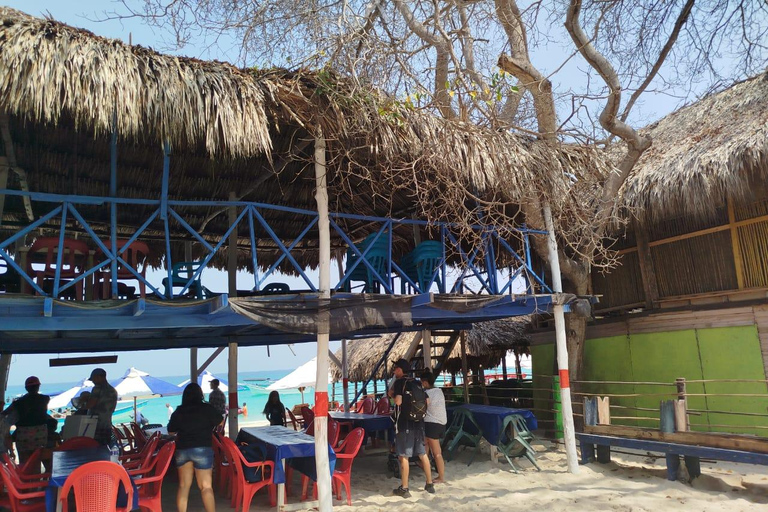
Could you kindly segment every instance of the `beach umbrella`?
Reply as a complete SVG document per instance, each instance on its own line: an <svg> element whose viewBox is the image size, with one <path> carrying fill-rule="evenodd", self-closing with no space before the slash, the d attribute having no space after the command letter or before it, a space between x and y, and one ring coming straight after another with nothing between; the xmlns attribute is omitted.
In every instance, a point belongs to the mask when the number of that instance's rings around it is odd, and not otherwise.
<svg viewBox="0 0 768 512"><path fill-rule="evenodd" d="M79 396L84 391L91 391L93 387L93 383L89 380L83 379L78 385L74 386L59 394L52 397L51 398L48 404L48 409L53 410L61 408L70 407L72 399Z"/></svg>
<svg viewBox="0 0 768 512"><path fill-rule="evenodd" d="M289 374L267 387L269 391L275 390L298 389L301 394L303 404L304 398L303 392L305 388L315 386L316 382L317 362L316 357L302 365Z"/></svg>
<svg viewBox="0 0 768 512"><path fill-rule="evenodd" d="M151 376L147 373L132 367L126 371L124 376L118 381L111 383L121 399L128 398L133 398L134 402L134 418L136 417L137 405L137 398L156 395L163 396L177 395L182 393L182 389L171 383Z"/></svg>
<svg viewBox="0 0 768 512"><path fill-rule="evenodd" d="M220 382L219 389L224 393L228 393L228 382L224 379L218 377L206 370L198 375L197 383L200 385L204 394L208 396L212 389L210 385L211 381L218 378ZM177 386L182 389L189 384L190 380L188 379Z"/></svg>

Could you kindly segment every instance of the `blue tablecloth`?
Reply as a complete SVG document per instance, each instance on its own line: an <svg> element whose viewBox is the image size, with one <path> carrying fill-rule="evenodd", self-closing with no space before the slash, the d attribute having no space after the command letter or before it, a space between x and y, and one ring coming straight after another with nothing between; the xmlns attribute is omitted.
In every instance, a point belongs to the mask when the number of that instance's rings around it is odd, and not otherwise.
<svg viewBox="0 0 768 512"><path fill-rule="evenodd" d="M303 433L281 426L270 426L266 427L252 427L240 429L235 442L240 443L244 442L250 444L259 443L266 448L267 456L275 462L275 468L274 483L285 483L285 474L282 461L286 459L292 459L292 465L315 480L316 480L316 473L314 461L315 451L314 438ZM332 448L328 445L330 469L332 475L335 465L336 456Z"/></svg>
<svg viewBox="0 0 768 512"><path fill-rule="evenodd" d="M373 432L390 430L393 426L392 418L388 415L383 415L367 414L348 412L329 412L329 416L335 420L343 422L352 422L355 427L362 427L368 435Z"/></svg>
<svg viewBox="0 0 768 512"><path fill-rule="evenodd" d="M46 491L46 508L47 512L55 512L57 507L56 502L58 495L58 489L63 486L70 474L79 467L90 462L110 460L110 453L108 447L102 446L101 447L68 451L54 451L53 455L51 476ZM117 506L125 506L127 496L124 490L121 488L118 494ZM133 495L133 509L139 509L139 501L138 492L134 484Z"/></svg>
<svg viewBox="0 0 768 512"><path fill-rule="evenodd" d="M453 415L453 411L460 407L470 410L474 418L481 429L486 440L493 445L497 445L499 438L504 418L509 415L516 414L523 416L530 431L538 429L537 420L531 411L524 409L517 409L483 405L477 404L463 404L456 406L449 406L447 409L449 425ZM466 428L468 432L473 433L473 427L470 423Z"/></svg>

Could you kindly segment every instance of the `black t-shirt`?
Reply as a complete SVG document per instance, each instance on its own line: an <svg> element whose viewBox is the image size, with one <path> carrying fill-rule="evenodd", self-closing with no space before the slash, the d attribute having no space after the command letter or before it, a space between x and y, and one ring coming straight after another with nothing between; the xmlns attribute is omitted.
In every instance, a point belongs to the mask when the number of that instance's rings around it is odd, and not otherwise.
<svg viewBox="0 0 768 512"><path fill-rule="evenodd" d="M13 402L9 408L5 411L6 413L12 409L16 410L18 414L18 420L15 426L25 427L43 425L47 424L48 417L47 413L48 403L50 399L47 395L28 393Z"/></svg>
<svg viewBox="0 0 768 512"><path fill-rule="evenodd" d="M393 386L393 393L395 397L399 395L402 396L402 405L399 406L395 405L395 416L398 430L406 429L414 424L407 419L410 403L406 403L405 390L406 386L409 379L407 377L403 377L396 380Z"/></svg>
<svg viewBox="0 0 768 512"><path fill-rule="evenodd" d="M271 425L280 425L285 426L285 408L281 402L276 403L278 404L267 404L265 410L265 414Z"/></svg>
<svg viewBox="0 0 768 512"><path fill-rule="evenodd" d="M212 431L222 420L221 414L211 405L205 402L187 405L180 405L172 414L167 427L168 432L177 432L177 449L182 449L212 446Z"/></svg>

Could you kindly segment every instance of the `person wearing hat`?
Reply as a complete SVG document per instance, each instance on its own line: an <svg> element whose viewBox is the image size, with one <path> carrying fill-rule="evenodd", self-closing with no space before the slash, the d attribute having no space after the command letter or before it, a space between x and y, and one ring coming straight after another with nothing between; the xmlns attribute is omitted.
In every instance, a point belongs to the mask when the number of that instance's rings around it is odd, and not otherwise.
<svg viewBox="0 0 768 512"><path fill-rule="evenodd" d="M415 405L417 393L424 398L424 403L428 405L428 400L419 381L407 377L406 372L411 371L409 361L400 358L395 364L393 372L396 379L392 387L392 393L395 405L395 447L399 462L400 469L401 485L393 491L394 495L410 499L409 484L409 459L414 456L418 457L426 477L425 491L434 494L435 490L432 478L430 465L426 453L424 423L423 419L416 421L410 419L409 414Z"/></svg>
<svg viewBox="0 0 768 512"><path fill-rule="evenodd" d="M94 384L88 404L88 415L98 418L94 439L103 445L108 445L112 437L112 415L116 407L118 396L114 387L109 384L106 378L106 371L101 368L96 368L91 373L89 380Z"/></svg>
<svg viewBox="0 0 768 512"><path fill-rule="evenodd" d="M37 448L45 448L48 443L49 428L48 424L51 417L47 415L49 396L40 394L40 380L35 376L29 376L25 382L26 394L13 402L9 407L2 412L2 416L8 416L13 413L16 417L16 430L13 436L19 457L19 463L23 464ZM54 425L57 420L53 419Z"/></svg>

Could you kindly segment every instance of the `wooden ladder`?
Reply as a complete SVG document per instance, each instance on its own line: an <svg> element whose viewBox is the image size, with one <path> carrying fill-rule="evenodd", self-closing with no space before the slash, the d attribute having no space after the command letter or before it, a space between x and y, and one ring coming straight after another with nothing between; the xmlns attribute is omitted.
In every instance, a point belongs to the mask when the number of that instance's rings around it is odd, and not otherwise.
<svg viewBox="0 0 768 512"><path fill-rule="evenodd" d="M432 357L433 374L437 375L441 372L445 362L453 351L460 337L460 331L432 331L432 339L447 338L447 342L435 342L431 343L431 348L436 350ZM416 376L424 369L423 346L423 339L419 344L414 354L410 359L410 364Z"/></svg>

